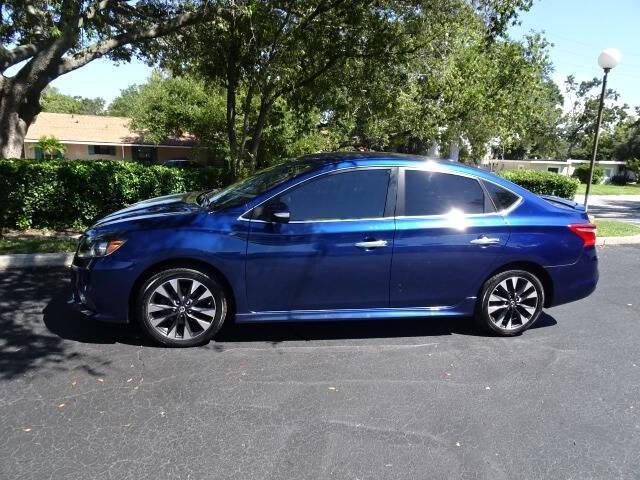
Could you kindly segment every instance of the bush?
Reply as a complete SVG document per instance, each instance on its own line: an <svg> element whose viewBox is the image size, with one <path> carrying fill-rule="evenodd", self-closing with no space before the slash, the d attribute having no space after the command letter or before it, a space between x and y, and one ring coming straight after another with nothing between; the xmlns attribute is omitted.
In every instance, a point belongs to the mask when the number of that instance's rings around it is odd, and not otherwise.
<svg viewBox="0 0 640 480"><path fill-rule="evenodd" d="M573 199L579 185L577 180L555 173L538 170L508 170L500 173L502 177L534 193L542 195L552 195L569 199Z"/></svg>
<svg viewBox="0 0 640 480"><path fill-rule="evenodd" d="M223 169L211 167L199 169L182 169L159 166L146 166L136 163L121 161L65 160L52 160L48 161L13 159L0 161L0 227L22 229L30 228L75 229L84 229L103 216L138 201L167 194L218 188L230 183L231 178Z"/></svg>
<svg viewBox="0 0 640 480"><path fill-rule="evenodd" d="M590 164L583 163L576 166L575 171L574 169L573 177L578 179L580 183L587 184L589 177ZM604 178L604 169L598 165L594 165L594 169L593 173L592 184L600 184Z"/></svg>
<svg viewBox="0 0 640 480"><path fill-rule="evenodd" d="M622 186L626 185L629 181L629 180L626 175L621 174L623 175L618 174L618 175L611 176L610 183L614 185Z"/></svg>

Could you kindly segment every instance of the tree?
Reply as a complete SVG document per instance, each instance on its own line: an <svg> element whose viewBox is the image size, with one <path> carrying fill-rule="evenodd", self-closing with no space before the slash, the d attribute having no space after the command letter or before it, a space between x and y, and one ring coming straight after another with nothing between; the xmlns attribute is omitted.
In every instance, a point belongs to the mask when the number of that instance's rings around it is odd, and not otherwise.
<svg viewBox="0 0 640 480"><path fill-rule="evenodd" d="M43 91L52 80L103 56L122 61L129 60L140 43L169 33L198 21L206 13L216 13L207 7L208 2L185 2L162 0L148 0L133 2L122 0L36 0L27 2L23 0L10 0L0 3L0 12L2 20L0 27L0 70L0 155L6 158L20 156L25 133L37 114L41 111L40 98ZM21 65L14 76L7 76L7 68Z"/></svg>
<svg viewBox="0 0 640 480"><path fill-rule="evenodd" d="M42 94L40 103L43 111L57 113L85 114L90 115L104 115L105 111L104 107L105 103L104 99L99 97L95 98L88 98L77 96L71 96L63 94L53 87L47 87Z"/></svg>
<svg viewBox="0 0 640 480"><path fill-rule="evenodd" d="M144 130L146 139L159 143L167 138L191 135L203 146L209 149L215 157L225 159L229 158L229 151L226 134L226 115L225 92L221 87L207 86L203 80L187 76L177 77L167 76L158 71L154 71L146 83L123 91L120 97L116 98L111 107L122 108L122 112L132 118L131 126L136 129ZM278 161L305 153L330 149L335 146L330 137L320 131L318 127L321 115L317 109L309 109L304 112L294 111L282 98L271 109L257 158L257 167L262 167Z"/></svg>
<svg viewBox="0 0 640 480"><path fill-rule="evenodd" d="M532 36L522 43L499 38L487 43L485 24L472 8L460 8L457 12L443 17L431 16L429 22L419 32L419 42L426 47L417 49L406 64L395 62L377 69L377 63L358 59L349 65L350 80L337 99L327 98L328 128L342 130L346 146L353 148L396 150L411 153L427 153L435 143L442 146L445 155L451 145L463 148L463 157L476 158L483 156L490 141L494 141L499 149L519 148L526 152L536 149L536 131L553 137L553 127L560 115L560 97L549 77L550 64L547 55L547 44L541 36Z"/></svg>
<svg viewBox="0 0 640 480"><path fill-rule="evenodd" d="M135 107L140 96L140 86L136 85L133 85L121 90L120 95L113 100L109 105L107 109L107 115L114 116L129 117L133 114L131 113Z"/></svg>
<svg viewBox="0 0 640 480"><path fill-rule="evenodd" d="M566 145L566 157L571 158L590 158L600 96L602 81L596 77L588 81L576 82L574 75L569 75L565 82L565 98L568 103L569 110L562 122L562 135ZM605 103L603 111L600 141L597 160L611 159L614 154L612 137L613 127L626 118L627 104L618 105L619 95L615 90L608 88L605 93Z"/></svg>
<svg viewBox="0 0 640 480"><path fill-rule="evenodd" d="M615 129L615 137L616 141L615 150L615 155L617 159L622 160L640 159L640 107L636 107L636 116L630 116L622 122L617 125Z"/></svg>
<svg viewBox="0 0 640 480"><path fill-rule="evenodd" d="M156 42L147 51L174 75L188 74L202 78L211 89L224 88L226 108L225 123L230 155L230 168L237 173L244 168L251 170L256 167L258 153L272 108L281 100L291 107L305 109L314 107L321 97L328 97L323 87L328 85L333 93L339 87L350 88L345 82L352 64L359 61L372 66L371 76L393 64L404 65L418 51L426 49L434 52L441 46L447 49L447 37L429 36L430 43L424 43L421 31L426 28L436 33L431 24L459 23L456 17L459 11L472 16L482 23L482 41L486 43L503 31L519 9L530 7L530 0L440 0L433 2L418 0L369 0L357 2L342 0L259 1L245 0L234 2L213 21L193 26Z"/></svg>
<svg viewBox="0 0 640 480"><path fill-rule="evenodd" d="M62 155L66 152L66 148L56 137L52 136L41 136L37 143L37 147L41 150L44 159L52 159Z"/></svg>

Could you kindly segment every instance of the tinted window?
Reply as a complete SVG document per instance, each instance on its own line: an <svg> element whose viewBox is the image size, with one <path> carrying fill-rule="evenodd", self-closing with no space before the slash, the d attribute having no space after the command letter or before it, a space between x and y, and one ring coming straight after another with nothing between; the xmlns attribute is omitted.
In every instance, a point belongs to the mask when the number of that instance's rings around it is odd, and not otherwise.
<svg viewBox="0 0 640 480"><path fill-rule="evenodd" d="M311 161L306 161L298 160L281 164L268 168L257 173L220 191L212 191L208 198L209 206L215 210L220 210L238 206L244 204L260 195L277 186L302 174L317 168L318 164Z"/></svg>
<svg viewBox="0 0 640 480"><path fill-rule="evenodd" d="M384 216L389 178L389 169L370 169L325 175L286 192L277 199L287 205L290 211L290 221L296 221L339 219L377 218Z"/></svg>
<svg viewBox="0 0 640 480"><path fill-rule="evenodd" d="M519 197L513 193L495 184L484 181L484 185L495 205L497 210L500 211L508 208L514 204L518 199Z"/></svg>
<svg viewBox="0 0 640 480"><path fill-rule="evenodd" d="M405 170L405 216L441 215L447 213L454 209L470 214L484 213L492 210L486 206L485 196L481 186L478 181L472 178L451 174L413 170Z"/></svg>

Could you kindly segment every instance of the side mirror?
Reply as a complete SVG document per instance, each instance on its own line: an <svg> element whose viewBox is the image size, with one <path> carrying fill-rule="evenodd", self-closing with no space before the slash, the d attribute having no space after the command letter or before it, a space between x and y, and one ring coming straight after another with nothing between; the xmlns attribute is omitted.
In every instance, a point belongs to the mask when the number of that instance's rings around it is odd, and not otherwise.
<svg viewBox="0 0 640 480"><path fill-rule="evenodd" d="M288 223L290 220L290 212L288 207L284 202L279 201L273 203L266 206L265 211L265 216L267 220L276 223Z"/></svg>

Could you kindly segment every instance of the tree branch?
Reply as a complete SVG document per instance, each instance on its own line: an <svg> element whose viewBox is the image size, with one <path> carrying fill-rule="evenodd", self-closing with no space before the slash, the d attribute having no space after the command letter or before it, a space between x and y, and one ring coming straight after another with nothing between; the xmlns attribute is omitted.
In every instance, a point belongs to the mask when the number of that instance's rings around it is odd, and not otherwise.
<svg viewBox="0 0 640 480"><path fill-rule="evenodd" d="M20 45L10 50L3 47L0 51L0 67L2 71L14 65L35 55L38 51L38 47L34 44L23 44L25 45Z"/></svg>
<svg viewBox="0 0 640 480"><path fill-rule="evenodd" d="M63 58L58 68L58 75L64 74L81 67L121 46L137 42L156 38L165 35L185 26L195 23L201 16L203 12L190 12L178 16L173 19L163 23L155 24L145 30L138 32L131 32L125 33L100 41L81 50L71 56Z"/></svg>

